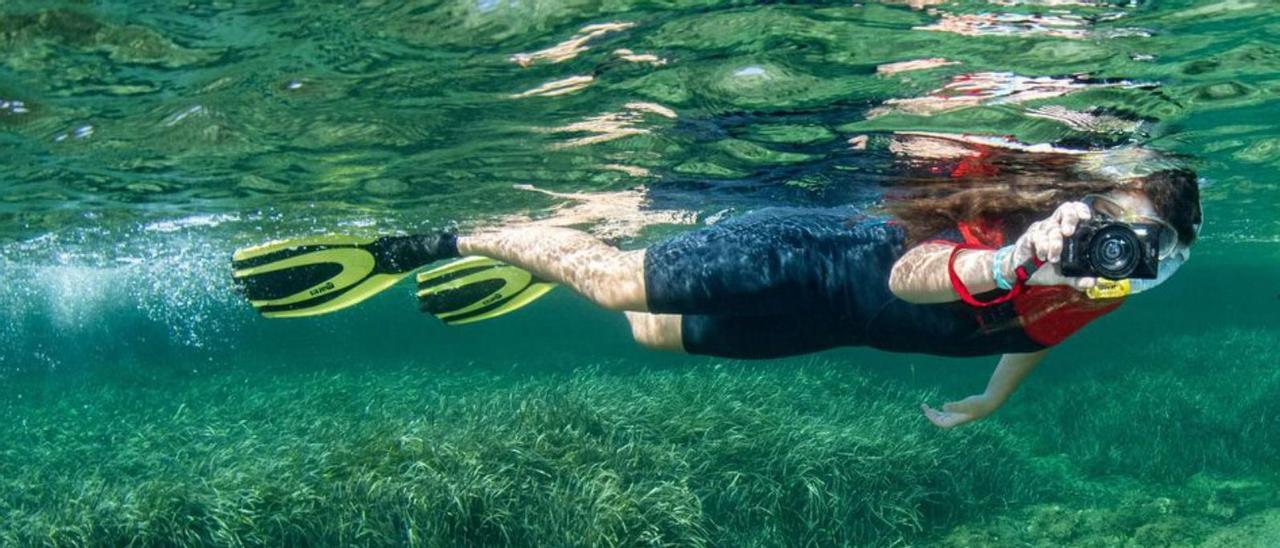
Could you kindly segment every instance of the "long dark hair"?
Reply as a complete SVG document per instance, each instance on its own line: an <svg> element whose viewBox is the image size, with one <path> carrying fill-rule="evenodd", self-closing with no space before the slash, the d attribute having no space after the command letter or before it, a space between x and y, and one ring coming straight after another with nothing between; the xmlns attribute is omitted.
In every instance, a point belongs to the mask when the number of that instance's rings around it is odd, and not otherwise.
<svg viewBox="0 0 1280 548"><path fill-rule="evenodd" d="M942 178L935 176L911 176L896 182L886 194L884 209L906 227L909 244L919 243L964 222L1000 226L1007 234L1022 234L1032 222L1048 217L1062 203L1078 200L1090 194L1100 194L1115 190L1141 190L1150 198L1157 213L1177 230L1181 245L1188 246L1194 242L1202 217L1196 173L1186 168L1166 169L1136 179L1120 180L1092 175L1088 172L1069 168L1078 161L1069 155L1055 154L1031 155L1016 153L982 157L985 171L974 176L965 175Z"/></svg>
<svg viewBox="0 0 1280 548"><path fill-rule="evenodd" d="M1197 238L1199 229L1203 221L1198 180L1197 174L1189 169L1170 169L1156 172L1141 179L1141 187L1152 202L1158 214L1178 231L1180 244L1190 246Z"/></svg>

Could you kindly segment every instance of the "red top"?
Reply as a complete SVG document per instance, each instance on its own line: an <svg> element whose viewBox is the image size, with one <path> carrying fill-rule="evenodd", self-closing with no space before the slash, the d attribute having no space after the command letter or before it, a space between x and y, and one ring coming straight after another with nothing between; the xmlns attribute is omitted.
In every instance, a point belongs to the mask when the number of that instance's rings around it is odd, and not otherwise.
<svg viewBox="0 0 1280 548"><path fill-rule="evenodd" d="M1058 344L1093 320L1115 310L1124 299L1095 300L1069 286L1028 286L1010 299L1022 326L1029 338L1040 344L1051 346ZM962 223L957 227L964 244L994 249L1004 246L1006 238L1002 230L994 226L984 226L974 223Z"/></svg>

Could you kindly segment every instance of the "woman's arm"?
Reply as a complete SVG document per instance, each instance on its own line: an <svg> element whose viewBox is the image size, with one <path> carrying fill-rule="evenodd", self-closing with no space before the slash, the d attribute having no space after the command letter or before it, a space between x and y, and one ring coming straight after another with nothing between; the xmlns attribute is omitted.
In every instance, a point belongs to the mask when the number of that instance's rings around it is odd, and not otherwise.
<svg viewBox="0 0 1280 548"><path fill-rule="evenodd" d="M1025 378L1044 357L1048 350L1042 350L1034 353L1004 355L993 373L984 392L959 401L946 403L940 411L925 404L920 405L924 414L933 424L941 428L950 428L986 417L999 408L1018 387Z"/></svg>
<svg viewBox="0 0 1280 548"><path fill-rule="evenodd" d="M955 244L930 242L914 247L896 261L890 273L889 284L891 290L899 299L916 304L930 304L954 301L960 299L951 284L948 264ZM962 250L956 256L954 266L957 274L972 294L978 294L996 289L993 268L994 250Z"/></svg>
<svg viewBox="0 0 1280 548"><path fill-rule="evenodd" d="M1026 282L1030 285L1068 285L1083 290L1093 286L1096 280L1092 278L1067 278L1062 276L1058 265L1065 240L1073 235L1079 223L1092 215L1088 206L1080 202L1069 202L1060 206L1049 218L1033 223L1013 245L1013 252L1005 255L1008 259L1000 268L1005 279L1013 281L1016 267L1035 257L1050 264L1039 270ZM939 242L926 242L911 249L895 262L889 277L889 288L899 299L916 304L929 304L956 301L959 297L951 283L948 263L956 244ZM995 250L962 250L955 257L955 272L971 294L978 294L996 289L993 267Z"/></svg>

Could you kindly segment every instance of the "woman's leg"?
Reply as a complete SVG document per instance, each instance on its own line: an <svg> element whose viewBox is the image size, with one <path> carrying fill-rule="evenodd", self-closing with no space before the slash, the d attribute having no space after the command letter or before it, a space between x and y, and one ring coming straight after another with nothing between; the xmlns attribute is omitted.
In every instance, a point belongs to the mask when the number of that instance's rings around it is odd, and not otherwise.
<svg viewBox="0 0 1280 548"><path fill-rule="evenodd" d="M864 246L846 244L843 238L822 237L843 222L838 217L812 226L809 221L782 218L781 222L726 224L684 234L661 243L649 250L622 252L585 233L565 228L529 227L459 237L458 246L460 253L487 256L524 268L545 279L564 284L605 308L626 311L634 339L649 348L740 358L767 358L811 352L844 344L857 331L838 320L843 301L844 277L827 275L834 265L849 262L844 253ZM648 313L651 299L662 313ZM864 243L855 237L851 244Z"/></svg>
<svg viewBox="0 0 1280 548"><path fill-rule="evenodd" d="M634 340L647 348L678 352L684 352L681 336L681 316L676 314L646 314L646 299L644 287L644 251L620 251L583 232L558 227L526 227L458 237L459 252L465 255L478 255L500 260L527 270L542 278L566 285L599 305L609 309L625 311Z"/></svg>
<svg viewBox="0 0 1280 548"><path fill-rule="evenodd" d="M853 288L844 275L848 265L863 262L863 255L885 246L868 246L869 235L845 228L845 218L835 215L789 214L744 218L677 235L643 250L621 251L581 231L557 227L531 227L511 228L459 237L456 244L461 254L486 256L523 268L546 280L564 284L599 305L611 310L702 315L782 315L837 308Z"/></svg>
<svg viewBox="0 0 1280 548"><path fill-rule="evenodd" d="M630 326L634 340L641 345L652 349L685 353L682 335L682 316L678 314L653 314L629 311L625 313Z"/></svg>
<svg viewBox="0 0 1280 548"><path fill-rule="evenodd" d="M459 252L464 255L479 255L502 261L527 270L543 279L565 285L603 307L612 310L643 312L647 310L644 276L644 250L621 251L583 232L565 228L549 227L525 227L516 229L508 229L459 237L457 243Z"/></svg>
<svg viewBox="0 0 1280 548"><path fill-rule="evenodd" d="M634 340L649 349L741 359L767 359L805 354L858 343L858 334L828 318L809 316L713 316L625 312Z"/></svg>

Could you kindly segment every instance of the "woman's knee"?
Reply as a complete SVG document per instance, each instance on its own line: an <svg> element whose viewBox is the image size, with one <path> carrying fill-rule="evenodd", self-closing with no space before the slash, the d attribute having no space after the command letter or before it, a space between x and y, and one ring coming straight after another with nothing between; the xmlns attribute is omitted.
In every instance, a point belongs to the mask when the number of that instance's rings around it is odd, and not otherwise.
<svg viewBox="0 0 1280 548"><path fill-rule="evenodd" d="M627 312L626 315L629 322L634 340L646 348L678 352L684 352L681 329L681 316L674 314L654 314L635 312Z"/></svg>
<svg viewBox="0 0 1280 548"><path fill-rule="evenodd" d="M613 310L623 311L644 312L647 308L647 298L643 274L644 266L643 251L618 252L610 257L597 257L593 264L580 266L584 271L592 273L579 285L579 290L600 306Z"/></svg>
<svg viewBox="0 0 1280 548"><path fill-rule="evenodd" d="M647 310L644 277L644 251L621 251L585 233L569 229L540 227L522 230L508 229L474 234L459 238L458 245L460 253L485 256L513 264L549 281L564 284L601 306L612 310L639 311Z"/></svg>

